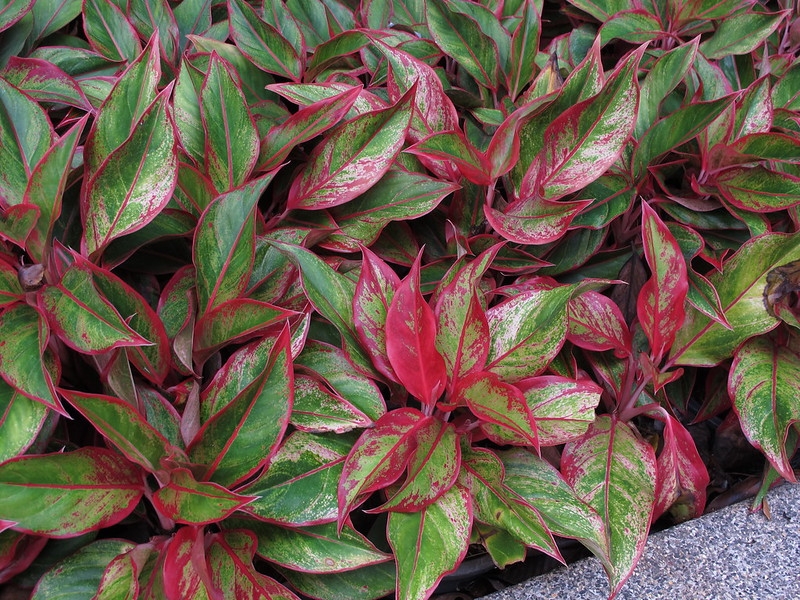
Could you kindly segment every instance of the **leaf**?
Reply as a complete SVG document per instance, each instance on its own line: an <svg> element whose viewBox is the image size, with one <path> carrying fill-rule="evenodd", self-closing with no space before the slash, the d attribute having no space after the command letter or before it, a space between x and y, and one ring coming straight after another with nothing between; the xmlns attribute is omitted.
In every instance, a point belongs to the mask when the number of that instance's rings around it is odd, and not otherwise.
<svg viewBox="0 0 800 600"><path fill-rule="evenodd" d="M465 556L468 548L472 523L470 496L467 490L457 485L424 509L409 513L391 512L388 519L387 537L397 563L397 597L404 600L427 599L444 575L455 570Z"/></svg>
<svg viewBox="0 0 800 600"><path fill-rule="evenodd" d="M362 88L354 87L332 97L321 100L299 110L285 121L269 130L261 143L260 157L259 161L261 170L269 170L277 167L287 158L294 147L317 136L334 126L345 117L358 97Z"/></svg>
<svg viewBox="0 0 800 600"><path fill-rule="evenodd" d="M303 67L300 57L295 49L282 35L280 31L260 18L252 7L241 0L228 0L228 10L232 38L243 54L262 70L299 82L301 78Z"/></svg>
<svg viewBox="0 0 800 600"><path fill-rule="evenodd" d="M22 203L28 179L34 167L45 155L49 148L53 145L54 133L44 110L36 103L0 76L0 164L4 165L0 173L0 193L5 199L4 206L13 206Z"/></svg>
<svg viewBox="0 0 800 600"><path fill-rule="evenodd" d="M317 434L298 431L289 435L273 457L266 472L255 481L239 491L257 498L245 509L260 519L282 524L297 526L312 525L335 521L338 513L337 498L337 489L345 459L352 445L352 440L347 436L328 434Z"/></svg>
<svg viewBox="0 0 800 600"><path fill-rule="evenodd" d="M361 50L371 42L370 37L360 30L343 30L316 47L308 65L305 75L306 80L317 79L330 67L345 57Z"/></svg>
<svg viewBox="0 0 800 600"><path fill-rule="evenodd" d="M287 209L317 209L328 208L346 203L369 189L386 173L403 146L411 117L415 87L389 108L370 112L354 118L338 126L328 134L324 140L314 148L305 167L292 183L287 201Z"/></svg>
<svg viewBox="0 0 800 600"><path fill-rule="evenodd" d="M726 200L736 207L749 211L761 213L782 210L796 206L800 201L800 178L758 165L746 167L732 167L716 174L712 180Z"/></svg>
<svg viewBox="0 0 800 600"><path fill-rule="evenodd" d="M354 322L352 300L355 296L355 284L348 278L338 273L315 254L302 247L270 240L273 246L291 259L300 270L302 283L306 296L316 311L334 325L342 336L345 350L360 368L370 364L369 359L358 344L358 338L353 326Z"/></svg>
<svg viewBox="0 0 800 600"><path fill-rule="evenodd" d="M377 39L374 47L386 57L390 66L387 81L387 88L390 99L397 100L412 88L416 87L414 98L415 113L412 117L410 134L415 141L430 133L455 129L459 123L455 107L449 97L445 94L442 83L433 69L423 61L397 47L392 47Z"/></svg>
<svg viewBox="0 0 800 600"><path fill-rule="evenodd" d="M42 403L32 400L22 395L4 381L0 381L0 463L4 462L22 454L33 444L46 422L48 415L47 407Z"/></svg>
<svg viewBox="0 0 800 600"><path fill-rule="evenodd" d="M215 589L223 590L241 599L256 599L265 598L277 600L300 600L297 596L275 580L256 571L252 563L256 551L257 541L255 534L246 530L230 530L212 534L209 541L207 553L209 568Z"/></svg>
<svg viewBox="0 0 800 600"><path fill-rule="evenodd" d="M569 318L567 339L572 343L587 350L598 351L614 350L628 355L632 350L631 334L618 305L607 297L597 292L589 290L569 300Z"/></svg>
<svg viewBox="0 0 800 600"><path fill-rule="evenodd" d="M484 214L489 224L505 239L515 243L540 245L554 242L563 237L575 217L591 204L593 200L555 201L534 196L534 197L513 202L505 208L505 213L485 205Z"/></svg>
<svg viewBox="0 0 800 600"><path fill-rule="evenodd" d="M691 519L702 515L706 504L706 489L709 484L709 474L692 437L686 428L674 417L668 415L663 419L666 426L664 432L664 446L657 460L657 477L655 491L656 501L652 521L653 523L670 507L679 502L681 509L681 519Z"/></svg>
<svg viewBox="0 0 800 600"><path fill-rule="evenodd" d="M375 600L391 593L395 590L395 574L396 568L394 562L385 562L358 568L354 570L335 573L318 574L306 573L284 569L278 569L285 576L293 588L307 595L311 594L320 598L327 598L345 600Z"/></svg>
<svg viewBox="0 0 800 600"><path fill-rule="evenodd" d="M26 242L26 248L31 258L39 262L43 262L51 244L52 230L61 212L62 196L72 170L71 165L83 130L89 117L87 115L70 128L48 151L36 165L32 172L25 191L24 201L39 208L39 217Z"/></svg>
<svg viewBox="0 0 800 600"><path fill-rule="evenodd" d="M620 12L612 15L603 25L600 30L600 42L602 47L616 38L634 44L642 44L657 39L663 35L663 26L659 18L644 9L639 9Z"/></svg>
<svg viewBox="0 0 800 600"><path fill-rule="evenodd" d="M383 229L392 222L410 220L429 213L436 208L447 195L459 189L458 185L421 174L391 168L374 186L355 199L343 205L333 208L330 212L339 227L339 231L327 236L324 245L340 247L347 251L358 251L359 244L368 246L374 243Z"/></svg>
<svg viewBox="0 0 800 600"><path fill-rule="evenodd" d="M204 362L208 356L224 345L245 341L279 324L297 313L263 302L244 298L226 301L207 312L198 320L194 328L194 358L199 363Z"/></svg>
<svg viewBox="0 0 800 600"><path fill-rule="evenodd" d="M497 45L494 40L482 31L475 19L454 10L450 3L439 0L430 0L425 3L425 14L428 28L436 44L470 74L478 84L496 91L499 84L499 69L500 59Z"/></svg>
<svg viewBox="0 0 800 600"><path fill-rule="evenodd" d="M171 7L166 0L131 0L128 11L130 20L134 27L143 39L151 38L157 32L161 53L165 61L171 65L175 63L178 57L178 27Z"/></svg>
<svg viewBox="0 0 800 600"><path fill-rule="evenodd" d="M494 429L484 429L491 440L501 443L505 441L503 435L507 430L520 437L539 452L539 443L536 424L524 397L518 388L501 380L498 375L488 372L475 372L461 379L454 395L458 403L464 403L482 423L498 425L501 429L499 435L494 435Z"/></svg>
<svg viewBox="0 0 800 600"><path fill-rule="evenodd" d="M541 16L534 1L526 1L523 5L519 23L512 37L510 53L509 68L505 74L509 91L513 101L520 94L527 84L533 80L535 72L535 60L538 50L541 32Z"/></svg>
<svg viewBox="0 0 800 600"><path fill-rule="evenodd" d="M342 433L356 429L370 426L373 421L352 403L333 390L320 379L300 374L295 374L295 397L290 423L300 431L320 433L325 432L333 432Z"/></svg>
<svg viewBox="0 0 800 600"><path fill-rule="evenodd" d="M188 526L179 528L167 542L166 547L162 552L163 558L163 564L159 565L162 579L159 591L163 597L170 600L181 598L196 598L200 600L208 600L214 597L211 591L211 582L205 555L203 527ZM157 575L151 577L150 586L156 580Z"/></svg>
<svg viewBox="0 0 800 600"><path fill-rule="evenodd" d="M201 112L206 141L205 148L205 161L210 179L219 192L226 192L244 185L258 160L259 145L258 132L243 93L231 72L231 67L215 53L212 52L207 73L200 90Z"/></svg>
<svg viewBox="0 0 800 600"><path fill-rule="evenodd" d="M553 289L525 292L501 302L487 311L491 343L487 369L497 374L504 380L511 383L539 374L557 354L566 338L567 328L567 304L574 290L573 286L561 286Z"/></svg>
<svg viewBox="0 0 800 600"><path fill-rule="evenodd" d="M386 346L387 356L394 372L410 394L420 400L425 407L432 407L445 388L447 378L444 360L435 347L436 329L436 320L433 312L420 293L420 256L418 256L409 274L397 289L387 312L386 323Z"/></svg>
<svg viewBox="0 0 800 600"><path fill-rule="evenodd" d="M555 199L579 190L598 178L619 158L636 122L636 110L638 103L638 87L635 82L635 76L644 48L634 52L614 72L598 94L571 107L548 126L544 133L544 146L534 163L538 168L538 174L534 175L535 167L530 168L528 178L535 176L535 191L547 199ZM528 195L523 184L522 196Z"/></svg>
<svg viewBox="0 0 800 600"><path fill-rule="evenodd" d="M5 2L0 12L0 31L10 28L27 14L31 10L32 0L10 0Z"/></svg>
<svg viewBox="0 0 800 600"><path fill-rule="evenodd" d="M650 343L650 353L656 363L671 350L677 332L683 324L685 316L685 302L688 291L688 280L686 264L680 249L673 235L649 205L642 202L642 233L645 257L652 274L651 278L644 284L637 298L637 317Z"/></svg>
<svg viewBox="0 0 800 600"><path fill-rule="evenodd" d="M84 29L86 36L97 51L111 61L126 62L133 61L141 51L137 33L120 8L110 0L86 0L83 7L84 23Z"/></svg>
<svg viewBox="0 0 800 600"><path fill-rule="evenodd" d="M140 471L119 455L109 450L89 446L70 452L18 457L0 465L0 492L5 499L0 509L0 519L14 523L14 530L54 537L70 537L116 524L129 515L143 494L143 482Z"/></svg>
<svg viewBox="0 0 800 600"><path fill-rule="evenodd" d="M71 77L55 65L48 61L36 58L11 56L4 70L0 73L6 81L35 100L41 102L52 102L76 107L85 111L91 111L91 105L75 79Z"/></svg>
<svg viewBox="0 0 800 600"><path fill-rule="evenodd" d="M642 134L656 121L661 103L681 82L694 61L698 49L699 37L666 52L660 56L650 69L640 85L640 99L634 137L641 139Z"/></svg>
<svg viewBox="0 0 800 600"><path fill-rule="evenodd" d="M31 600L48 600L60 598L92 598L97 591L104 573L109 565L115 558L136 547L133 542L120 539L101 539L84 545L55 564L41 576L32 593Z"/></svg>
<svg viewBox="0 0 800 600"><path fill-rule="evenodd" d="M546 375L526 379L516 385L522 393L529 408L532 419L536 424L538 441L542 446L553 446L576 440L585 434L590 424L594 421L595 411L600 401L603 389L589 379L573 380L558 376Z"/></svg>
<svg viewBox="0 0 800 600"><path fill-rule="evenodd" d="M579 540L597 556L603 559L609 555L604 522L596 512L579 498L556 468L527 449L515 448L498 453L506 472L503 481L508 491L538 511L546 525L554 534Z"/></svg>
<svg viewBox="0 0 800 600"><path fill-rule="evenodd" d="M404 483L385 503L375 510L407 513L421 511L442 499L452 488L458 476L461 456L458 437L454 425L429 418L419 429L416 434L417 445L408 464L408 473Z"/></svg>
<svg viewBox="0 0 800 600"><path fill-rule="evenodd" d="M722 309L731 329L726 328L720 323L697 311L689 311L685 324L677 334L670 360L677 365L712 366L733 355L734 350L747 339L767 332L776 327L779 321L768 313L764 306L763 294L767 281L767 274L773 269L785 263L800 259L800 235L769 233L750 239L723 265L724 273L714 272L707 279L718 292Z"/></svg>
<svg viewBox="0 0 800 600"><path fill-rule="evenodd" d="M452 130L453 131L438 132L426 137L407 149L406 152L428 159L450 161L454 163L465 178L478 185L490 185L493 180L491 176L491 168L484 154L473 147L460 130Z"/></svg>
<svg viewBox="0 0 800 600"><path fill-rule="evenodd" d="M686 143L694 138L704 130L720 115L728 108L734 99L733 94L718 99L706 102L693 102L678 109L653 124L640 138L632 159L634 177L640 179L646 175L647 168L654 165L660 156L681 145Z"/></svg>
<svg viewBox="0 0 800 600"><path fill-rule="evenodd" d="M390 381L398 381L387 355L386 342L386 324L388 309L400 284L400 280L396 273L383 261L366 247L362 247L362 266L353 299L353 324L360 343L367 352L376 369Z"/></svg>
<svg viewBox="0 0 800 600"><path fill-rule="evenodd" d="M111 152L99 165L96 172L85 182L82 197L82 220L84 227L83 243L90 254L103 250L113 239L140 229L154 219L167 203L172 194L177 177L177 162L174 133L168 107L168 97L172 90L169 86L146 108L129 138Z"/></svg>
<svg viewBox="0 0 800 600"><path fill-rule="evenodd" d="M39 308L46 316L53 332L73 349L90 354L98 354L119 347L147 345L151 343L129 327L125 320L107 299L101 296L94 284L92 270L87 266L86 261L80 261L69 267L64 273L59 284L44 287L39 290L37 299Z"/></svg>
<svg viewBox="0 0 800 600"><path fill-rule="evenodd" d="M750 53L762 43L777 29L787 16L786 10L776 13L746 12L721 19L714 35L700 44L700 50L708 60L720 59L732 55L737 55Z"/></svg>
<svg viewBox="0 0 800 600"><path fill-rule="evenodd" d="M257 554L267 560L297 571L312 573L333 573L357 569L360 567L382 563L390 560L391 556L380 551L367 539L350 526L345 526L339 534L334 523L303 527L295 527L287 528L263 522L229 520L230 526L241 526L254 532L258 537L258 545Z"/></svg>
<svg viewBox="0 0 800 600"><path fill-rule="evenodd" d="M468 450L462 447L462 467L459 483L466 486L470 491L472 499L474 519L509 532L517 540L528 546L539 550L560 561L563 561L550 531L547 527L538 511L503 483L504 474L503 465L495 453L486 449L472 448Z"/></svg>
<svg viewBox="0 0 800 600"><path fill-rule="evenodd" d="M25 304L16 304L0 313L0 375L5 382L22 395L62 414L66 414L57 395L52 375L46 367L45 352L49 338L49 328L45 319L36 309Z"/></svg>
<svg viewBox="0 0 800 600"><path fill-rule="evenodd" d="M266 368L257 378L214 414L201 428L187 450L191 462L207 466L203 480L213 480L223 485L229 486L253 474L268 461L276 450L288 425L293 399L293 375L291 365L290 336L288 328L284 328L270 353Z"/></svg>
<svg viewBox="0 0 800 600"><path fill-rule="evenodd" d="M480 278L484 274L480 270L474 277L458 276L442 291L436 304L435 314L437 321L435 344L437 349L443 357L450 381L454 382L472 372L483 369L489 354L489 327L487 318L476 289ZM495 245L494 254L500 248Z"/></svg>
<svg viewBox="0 0 800 600"><path fill-rule="evenodd" d="M219 522L256 498L252 496L246 496L232 492L220 485L208 482L197 482L189 469L179 468L171 470L169 482L154 493L152 499L153 505L160 515L180 523L199 525Z"/></svg>
<svg viewBox="0 0 800 600"><path fill-rule="evenodd" d="M415 446L417 433L427 419L418 410L410 408L400 408L387 413L376 422L373 428L365 430L350 451L345 462L338 490L338 522L340 529L348 514L357 504L360 495L386 487L398 479L408 464Z"/></svg>
<svg viewBox="0 0 800 600"><path fill-rule="evenodd" d="M609 578L612 596L617 593L633 571L644 549L655 500L656 460L652 448L637 436L627 424L607 416L599 416L586 434L578 440L567 444L562 455L562 472L567 482L583 500L599 513L605 524L609 542L609 556L604 565Z"/></svg>
<svg viewBox="0 0 800 600"><path fill-rule="evenodd" d="M245 291L254 262L255 242L255 208L262 193L272 178L268 175L247 183L216 198L203 213L197 225L193 246L193 261L196 268L198 302L201 314L209 312L224 302L237 298Z"/></svg>
<svg viewBox="0 0 800 600"><path fill-rule="evenodd" d="M133 600L136 596L139 588L138 578L145 562L153 552L152 548L143 544L113 558L108 564L102 575L97 591L92 600Z"/></svg>
<svg viewBox="0 0 800 600"><path fill-rule="evenodd" d="M152 473L163 469L162 460L174 457L176 451L162 434L158 431L137 411L128 402L112 396L63 390L61 392L71 405L93 425L95 429L124 454L126 458Z"/></svg>
<svg viewBox="0 0 800 600"><path fill-rule="evenodd" d="M743 431L749 442L763 453L782 477L792 482L796 480L790 461L792 449L786 447L791 425L800 421L800 406L798 402L797 386L800 379L800 357L789 349L777 344L768 337L755 337L745 342L735 353L728 380L728 391Z"/></svg>

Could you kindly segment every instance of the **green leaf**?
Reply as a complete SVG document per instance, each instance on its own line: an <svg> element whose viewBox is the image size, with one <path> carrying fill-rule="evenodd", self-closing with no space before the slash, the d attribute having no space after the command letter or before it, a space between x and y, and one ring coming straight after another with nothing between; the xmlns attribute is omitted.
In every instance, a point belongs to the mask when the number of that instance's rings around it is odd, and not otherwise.
<svg viewBox="0 0 800 600"><path fill-rule="evenodd" d="M84 244L90 254L103 250L113 239L140 229L153 220L169 201L177 178L177 161L174 132L168 109L168 97L172 88L166 88L144 111L131 136L111 153L98 167L96 172L86 183L83 204Z"/></svg>
<svg viewBox="0 0 800 600"><path fill-rule="evenodd" d="M348 436L329 434L316 434L297 431L288 437L270 462L267 472L239 492L258 497L245 509L260 519L287 525L311 525L335 521L337 517L337 497L336 492L344 461L352 445L352 439Z"/></svg>
<svg viewBox="0 0 800 600"><path fill-rule="evenodd" d="M585 12L591 15L601 22L604 22L617 13L635 8L635 3L630 0L570 0L570 3Z"/></svg>
<svg viewBox="0 0 800 600"><path fill-rule="evenodd" d="M7 29L16 23L26 15L31 10L32 0L5 0L0 11L0 31Z"/></svg>
<svg viewBox="0 0 800 600"><path fill-rule="evenodd" d="M733 167L716 174L712 180L725 199L736 207L748 211L761 213L778 211L790 208L800 203L800 178L758 165L746 167Z"/></svg>
<svg viewBox="0 0 800 600"><path fill-rule="evenodd" d="M293 587L304 594L329 600L377 600L389 594L395 590L395 564L390 561L358 568L354 570L337 573L316 574L284 569L279 569Z"/></svg>
<svg viewBox="0 0 800 600"><path fill-rule="evenodd" d="M687 320L676 336L671 361L677 365L712 366L733 355L734 350L746 339L765 333L776 327L779 321L765 310L763 298L767 275L773 269L783 264L800 259L800 234L789 234L768 233L749 240L723 265L724 273L714 271L707 279L717 291L723 312L732 329L725 328L722 324L697 311L688 311Z"/></svg>
<svg viewBox="0 0 800 600"><path fill-rule="evenodd" d="M728 380L728 390L744 433L748 440L766 456L774 468L788 481L796 481L794 471L790 463L792 447L787 448L789 428L800 420L800 391L797 386L800 381L800 356L788 348L777 344L774 340L764 336L748 340L735 353Z"/></svg>
<svg viewBox="0 0 800 600"><path fill-rule="evenodd" d="M143 39L150 39L157 31L159 44L165 63L172 64L177 60L178 39L177 24L170 6L166 0L131 0L129 4L128 13L130 19L135 28Z"/></svg>
<svg viewBox="0 0 800 600"><path fill-rule="evenodd" d="M207 74L203 82L200 94L202 121L206 139L205 152L206 167L211 180L219 192L225 192L243 185L257 163L259 148L258 132L252 116L249 111L246 100L229 67L216 53L212 53Z"/></svg>
<svg viewBox="0 0 800 600"><path fill-rule="evenodd" d="M96 594L106 568L115 558L135 548L135 543L120 539L103 539L87 544L57 563L40 578L31 596L31 600L68 600L78 598L91 598Z"/></svg>
<svg viewBox="0 0 800 600"><path fill-rule="evenodd" d="M225 525L238 526L253 531L258 537L258 547L257 554L267 560L292 569L310 573L334 573L385 562L391 560L391 556L380 551L372 543L350 526L345 526L339 534L335 523L303 527L287 528L263 522L228 520Z"/></svg>
<svg viewBox="0 0 800 600"><path fill-rule="evenodd" d="M71 266L65 271L59 284L44 287L38 293L38 306L47 317L52 329L67 345L81 352L96 354L120 347L146 345L150 343L128 326L125 320L107 299L100 295L93 282L92 270L80 260Z"/></svg>
<svg viewBox="0 0 800 600"><path fill-rule="evenodd" d="M44 60L32 58L25 58L14 56L9 61L5 68L0 74L4 79L35 100L41 102L63 103L84 110L90 110L92 106L75 80L53 64Z"/></svg>
<svg viewBox="0 0 800 600"><path fill-rule="evenodd" d="M439 47L469 73L479 84L495 91L499 85L499 69L500 59L498 47L494 40L483 32L475 19L455 11L448 2L441 0L429 0L425 3L427 24L433 38Z"/></svg>
<svg viewBox="0 0 800 600"><path fill-rule="evenodd" d="M143 494L143 481L139 469L114 452L99 447L83 447L73 452L18 457L0 465L0 493L5 500L0 508L0 519L13 522L16 530L54 537L70 537L116 524L130 514Z"/></svg>
<svg viewBox="0 0 800 600"><path fill-rule="evenodd" d="M32 171L25 193L25 201L39 208L39 219L27 239L26 248L32 259L43 263L51 243L52 229L61 212L62 196L71 172L71 165L83 130L89 117L87 115L66 132L47 152Z"/></svg>
<svg viewBox="0 0 800 600"><path fill-rule="evenodd" d="M293 399L293 377L291 359L289 330L285 327L271 351L265 368L253 382L248 385L229 402L220 408L200 429L187 450L192 463L206 466L205 480L211 479L223 485L229 486L253 474L268 461L276 450L288 425Z"/></svg>
<svg viewBox="0 0 800 600"><path fill-rule="evenodd" d="M193 259L196 269L198 302L201 315L226 301L237 298L245 291L253 265L255 248L255 207L262 193L271 180L271 176L264 176L216 198L203 213L197 225L193 247Z"/></svg>
<svg viewBox="0 0 800 600"><path fill-rule="evenodd" d="M152 498L153 504L160 514L179 523L198 525L218 522L224 519L253 500L254 496L246 496L232 492L220 485L208 482L197 482L189 469L179 468L170 471L170 481L154 493Z"/></svg>
<svg viewBox="0 0 800 600"><path fill-rule="evenodd" d="M486 369L493 372L509 382L514 382L540 373L558 353L566 337L567 329L567 303L574 290L574 286L562 286L551 289L525 292L504 301L488 310L487 316L491 338L491 346Z"/></svg>
<svg viewBox="0 0 800 600"><path fill-rule="evenodd" d="M642 9L613 14L603 25L600 30L600 42L602 46L615 39L620 39L631 44L642 44L663 36L663 26L657 17Z"/></svg>
<svg viewBox="0 0 800 600"><path fill-rule="evenodd" d="M535 2L525 2L522 11L519 23L512 37L509 62L510 67L506 73L507 85L511 95L512 99L516 98L533 78L535 73L535 59L538 53L541 30L541 18Z"/></svg>
<svg viewBox="0 0 800 600"><path fill-rule="evenodd" d="M655 500L656 460L652 447L638 436L630 426L607 416L599 416L586 435L574 442L567 444L562 455L562 472L566 480L582 500L590 505L603 519L608 537L609 558L603 562L610 581L612 596L616 594L633 571L644 549Z"/></svg>
<svg viewBox="0 0 800 600"><path fill-rule="evenodd" d="M371 188L350 202L332 209L331 214L340 230L328 236L324 243L348 251L356 251L359 244L368 246L375 242L385 226L394 221L410 220L427 214L436 208L447 195L459 189L458 185L421 174L392 168Z"/></svg>
<svg viewBox="0 0 800 600"><path fill-rule="evenodd" d="M604 523L599 514L579 498L556 468L530 451L522 448L515 448L498 453L505 469L504 485L526 502L538 510L547 526L554 534L579 540L597 556L605 559L609 555Z"/></svg>
<svg viewBox="0 0 800 600"><path fill-rule="evenodd" d="M336 127L312 151L307 164L292 184L287 201L287 209L317 209L328 208L346 203L371 188L386 173L403 146L413 110L413 99L416 88L412 88L390 108L371 112L356 117Z"/></svg>
<svg viewBox="0 0 800 600"><path fill-rule="evenodd" d="M649 71L640 85L640 98L635 129L635 138L640 139L642 135L658 118L660 104L682 81L694 61L698 46L699 38L695 39L662 54Z"/></svg>
<svg viewBox="0 0 800 600"><path fill-rule="evenodd" d="M3 167L0 171L0 194L5 198L5 204L13 206L22 202L29 177L36 164L43 158L54 141L54 133L44 110L36 103L0 76L0 163Z"/></svg>
<svg viewBox="0 0 800 600"><path fill-rule="evenodd" d="M295 365L303 371L316 376L348 403L372 422L376 421L386 412L386 408L383 396L375 383L356 369L343 351L336 347L316 341L308 341L295 361Z"/></svg>
<svg viewBox="0 0 800 600"><path fill-rule="evenodd" d="M44 425L48 415L47 407L42 403L32 400L22 395L4 381L0 381L0 464L25 452L33 443Z"/></svg>
<svg viewBox="0 0 800 600"><path fill-rule="evenodd" d="M137 33L120 8L110 0L85 0L83 7L83 20L85 33L92 45L98 52L112 61L125 62L131 62L141 53L141 47Z"/></svg>
<svg viewBox="0 0 800 600"><path fill-rule="evenodd" d="M710 60L721 59L731 55L746 54L753 51L769 37L781 24L787 16L786 10L776 13L746 12L721 19L714 35L700 44L700 51Z"/></svg>
<svg viewBox="0 0 800 600"><path fill-rule="evenodd" d="M63 414L64 412L57 394L52 376L46 367L45 352L49 337L49 328L46 321L36 309L25 304L17 304L0 313L0 375L6 383L23 395Z"/></svg>
<svg viewBox="0 0 800 600"><path fill-rule="evenodd" d="M472 521L469 491L457 485L423 509L408 513L391 512L388 519L387 538L393 550L397 564L397 587L396 592L398 600L423 600L428 597L445 574L456 569L463 559L468 548Z"/></svg>
<svg viewBox="0 0 800 600"><path fill-rule="evenodd" d="M462 467L459 483L468 487L471 493L475 520L506 530L516 539L527 546L535 548L561 561L561 556L550 531L538 510L503 483L504 473L502 462L494 452L484 449L465 449L462 444Z"/></svg>
<svg viewBox="0 0 800 600"><path fill-rule="evenodd" d="M107 395L93 394L64 390L60 390L66 399L108 440L115 446L130 460L138 464L151 473L163 469L162 460L173 456L174 450L166 439L137 411L126 401Z"/></svg>
<svg viewBox="0 0 800 600"><path fill-rule="evenodd" d="M734 99L733 94L707 102L695 102L680 108L658 121L642 135L633 157L633 170L635 177L640 178L646 174L647 167L653 165L658 157L696 137L726 109L727 109Z"/></svg>

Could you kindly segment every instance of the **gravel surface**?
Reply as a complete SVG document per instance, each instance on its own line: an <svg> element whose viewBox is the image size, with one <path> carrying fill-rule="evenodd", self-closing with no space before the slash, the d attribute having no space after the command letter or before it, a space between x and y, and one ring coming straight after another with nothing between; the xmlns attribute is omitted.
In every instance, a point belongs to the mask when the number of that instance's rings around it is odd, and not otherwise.
<svg viewBox="0 0 800 600"><path fill-rule="evenodd" d="M648 541L644 554L633 574L616 598L620 600L692 599L699 600L800 600L800 485L785 484L770 491L767 500L772 517L769 521L762 513L749 513L750 500L730 506L700 518L652 535ZM484 600L604 600L608 594L608 581L598 560L589 558L513 587L485 596Z"/></svg>

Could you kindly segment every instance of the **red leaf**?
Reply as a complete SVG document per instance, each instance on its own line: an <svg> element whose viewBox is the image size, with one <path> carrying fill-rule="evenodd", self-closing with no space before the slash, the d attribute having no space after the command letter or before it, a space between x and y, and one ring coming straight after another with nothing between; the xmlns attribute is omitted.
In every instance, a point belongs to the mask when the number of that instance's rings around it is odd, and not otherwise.
<svg viewBox="0 0 800 600"><path fill-rule="evenodd" d="M706 489L710 481L707 469L697 450L694 440L684 426L671 415L662 416L654 415L665 423L664 436L664 446L657 460L657 475L655 493L655 504L652 522L656 521L664 512L676 503L680 505L680 520L687 520L702 515L706 501Z"/></svg>
<svg viewBox="0 0 800 600"><path fill-rule="evenodd" d="M504 213L485 205L484 212L487 220L496 231L509 241L525 244L546 244L560 239L568 229L573 219L586 207L591 204L592 200L562 201L556 201L535 197L521 200L509 204Z"/></svg>
<svg viewBox="0 0 800 600"><path fill-rule="evenodd" d="M447 378L444 360L435 347L436 329L436 321L433 311L424 300L419 290L421 253L412 266L411 271L397 290L387 313L386 326L386 336L387 354L391 365L401 382L409 392L427 407L432 407L445 388Z"/></svg>
<svg viewBox="0 0 800 600"><path fill-rule="evenodd" d="M637 316L650 343L653 362L657 364L672 346L677 332L684 322L685 312L684 304L688 291L688 278L686 264L676 239L650 206L643 202L642 207L642 233L645 257L653 275L642 288L637 299Z"/></svg>
<svg viewBox="0 0 800 600"><path fill-rule="evenodd" d="M168 600L184 600L188 598L202 597L206 594L213 598L221 600L221 594L215 591L212 584L205 558L203 529L199 527L189 526L179 528L168 544L164 552L164 560L162 570L164 596Z"/></svg>

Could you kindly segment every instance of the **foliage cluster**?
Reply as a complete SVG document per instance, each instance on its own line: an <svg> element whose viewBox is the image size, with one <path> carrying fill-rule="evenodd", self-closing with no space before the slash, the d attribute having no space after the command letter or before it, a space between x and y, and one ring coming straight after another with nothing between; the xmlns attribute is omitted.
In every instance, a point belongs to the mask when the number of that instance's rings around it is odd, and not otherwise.
<svg viewBox="0 0 800 600"><path fill-rule="evenodd" d="M530 548L560 559L556 537L577 539L604 563L614 596L636 566L651 524L667 511L680 521L703 513L709 476L686 424L727 414L770 462L765 485L779 477L792 481L800 412L800 347L797 336L800 178L800 23L787 0L769 7L751 0L481 0L226 0L1 0L0 22L0 581L34 587L33 598L222 598L425 599L473 548L482 547L500 567L522 560Z"/></svg>

